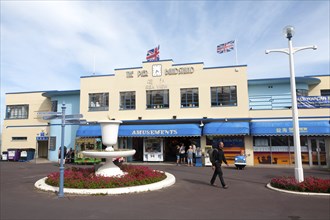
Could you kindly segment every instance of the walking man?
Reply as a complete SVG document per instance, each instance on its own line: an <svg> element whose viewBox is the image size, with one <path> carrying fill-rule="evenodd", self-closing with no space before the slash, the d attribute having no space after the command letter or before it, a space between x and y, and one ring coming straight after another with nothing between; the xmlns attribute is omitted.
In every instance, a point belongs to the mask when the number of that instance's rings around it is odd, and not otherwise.
<svg viewBox="0 0 330 220"><path fill-rule="evenodd" d="M228 185L226 185L224 180L223 177L223 173L221 167L222 162L223 162L228 166L229 166L226 160L223 150L224 144L223 142L219 142L219 144L217 148L215 148L212 154L213 159L214 163L212 164L212 168L214 171L214 173L210 182L211 185L215 186L214 182L215 182L217 174L219 178L222 186L225 189L229 188L228 187Z"/></svg>

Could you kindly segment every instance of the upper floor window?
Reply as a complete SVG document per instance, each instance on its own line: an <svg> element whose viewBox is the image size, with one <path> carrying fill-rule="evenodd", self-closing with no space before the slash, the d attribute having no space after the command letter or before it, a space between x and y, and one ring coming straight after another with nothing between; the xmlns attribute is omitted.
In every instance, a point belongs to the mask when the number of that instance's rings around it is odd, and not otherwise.
<svg viewBox="0 0 330 220"><path fill-rule="evenodd" d="M211 106L237 106L237 90L236 86L222 86L218 87L211 87Z"/></svg>
<svg viewBox="0 0 330 220"><path fill-rule="evenodd" d="M51 111L53 112L57 112L58 108L58 101L56 100L55 100L51 101L51 103L52 107L51 105Z"/></svg>
<svg viewBox="0 0 330 220"><path fill-rule="evenodd" d="M330 96L330 89L324 89L319 92L321 92L321 96Z"/></svg>
<svg viewBox="0 0 330 220"><path fill-rule="evenodd" d="M90 93L89 96L89 111L107 111L109 108L109 93Z"/></svg>
<svg viewBox="0 0 330 220"><path fill-rule="evenodd" d="M198 107L199 105L198 88L189 88L185 89L181 89L181 107L185 108L188 107Z"/></svg>
<svg viewBox="0 0 330 220"><path fill-rule="evenodd" d="M146 104L147 102L147 109L162 108L169 108L169 90L152 90L150 91L146 91L147 99Z"/></svg>
<svg viewBox="0 0 330 220"><path fill-rule="evenodd" d="M29 105L7 105L6 108L6 119L27 119L28 117Z"/></svg>
<svg viewBox="0 0 330 220"><path fill-rule="evenodd" d="M308 96L308 90L304 89L296 89L296 96Z"/></svg>
<svg viewBox="0 0 330 220"><path fill-rule="evenodd" d="M26 141L27 139L27 137L12 137L12 141Z"/></svg>
<svg viewBox="0 0 330 220"><path fill-rule="evenodd" d="M120 109L126 109L124 110L131 109L135 109L136 104L134 103L136 103L135 98L135 92L133 91L129 92L120 92Z"/></svg>

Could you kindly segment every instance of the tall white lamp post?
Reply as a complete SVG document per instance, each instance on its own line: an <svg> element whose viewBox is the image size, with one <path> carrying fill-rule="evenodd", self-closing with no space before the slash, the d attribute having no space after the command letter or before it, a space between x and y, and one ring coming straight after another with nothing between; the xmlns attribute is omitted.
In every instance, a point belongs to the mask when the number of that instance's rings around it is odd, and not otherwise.
<svg viewBox="0 0 330 220"><path fill-rule="evenodd" d="M284 35L288 40L288 48L281 49L265 50L266 54L273 52L280 52L289 55L290 73L291 94L292 98L292 109L293 125L294 137L295 169L295 179L299 182L305 181L304 180L303 170L302 166L301 153L300 134L299 130L298 111L297 107L296 86L295 78L294 63L293 54L299 51L307 49L311 49L315 50L318 48L314 45L312 46L308 46L293 48L292 45L292 38L294 34L294 26L286 26L283 30Z"/></svg>

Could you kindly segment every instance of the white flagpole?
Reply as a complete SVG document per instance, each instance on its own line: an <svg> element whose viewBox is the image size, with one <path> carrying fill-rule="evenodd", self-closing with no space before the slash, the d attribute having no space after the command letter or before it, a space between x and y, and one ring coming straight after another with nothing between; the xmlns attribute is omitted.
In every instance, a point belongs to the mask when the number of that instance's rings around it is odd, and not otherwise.
<svg viewBox="0 0 330 220"><path fill-rule="evenodd" d="M235 46L234 44L235 48L235 55L236 65L238 65L237 51L237 41L235 38L234 42Z"/></svg>
<svg viewBox="0 0 330 220"><path fill-rule="evenodd" d="M93 75L95 75L95 55L94 53L93 60Z"/></svg>

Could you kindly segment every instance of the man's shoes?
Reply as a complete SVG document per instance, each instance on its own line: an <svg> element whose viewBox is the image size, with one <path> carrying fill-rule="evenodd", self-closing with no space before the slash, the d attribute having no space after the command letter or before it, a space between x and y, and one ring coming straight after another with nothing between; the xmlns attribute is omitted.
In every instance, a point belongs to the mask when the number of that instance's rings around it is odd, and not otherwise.
<svg viewBox="0 0 330 220"><path fill-rule="evenodd" d="M210 181L210 185L216 187L217 185L215 183L211 183Z"/></svg>
<svg viewBox="0 0 330 220"><path fill-rule="evenodd" d="M223 186L224 189L227 189L228 187L228 185Z"/></svg>

